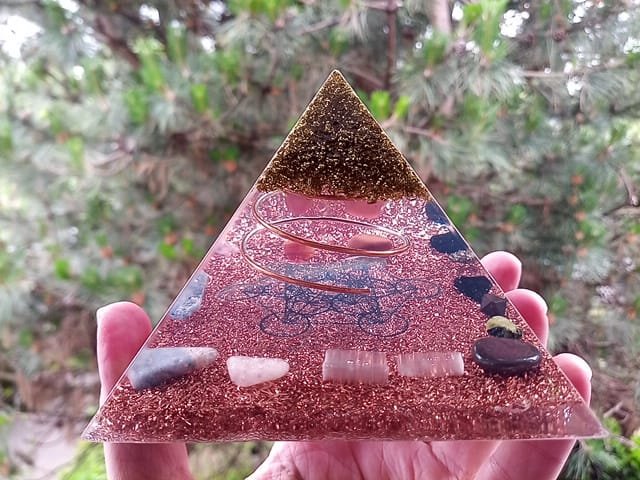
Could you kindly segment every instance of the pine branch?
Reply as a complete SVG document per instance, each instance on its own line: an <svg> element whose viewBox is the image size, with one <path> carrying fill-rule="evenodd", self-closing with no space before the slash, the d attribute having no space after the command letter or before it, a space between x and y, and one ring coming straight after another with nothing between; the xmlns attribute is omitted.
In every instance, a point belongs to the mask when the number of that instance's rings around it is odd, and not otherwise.
<svg viewBox="0 0 640 480"><path fill-rule="evenodd" d="M393 76L395 69L397 50L397 15L398 5L395 0L387 0L387 24L388 28L387 39L387 63L384 82L387 90L390 89Z"/></svg>
<svg viewBox="0 0 640 480"><path fill-rule="evenodd" d="M402 126L401 129L404 132L420 136L427 138L430 140L443 144L447 143L441 136L429 130L413 126Z"/></svg>
<svg viewBox="0 0 640 480"><path fill-rule="evenodd" d="M436 0L430 5L429 16L434 30L445 35L450 36L452 32L451 11L448 0ZM440 106L439 112L446 118L450 118L454 115L455 99L453 94L446 97Z"/></svg>
<svg viewBox="0 0 640 480"><path fill-rule="evenodd" d="M0 0L0 7L8 7L12 8L21 7L32 5L37 5L35 6L43 7L44 5L42 0Z"/></svg>
<svg viewBox="0 0 640 480"><path fill-rule="evenodd" d="M137 54L130 48L125 39L116 34L110 20L107 16L100 14L96 15L95 25L96 31L105 37L107 43L111 49L115 53L119 54L123 58L135 69L140 68L140 61Z"/></svg>
<svg viewBox="0 0 640 480"><path fill-rule="evenodd" d="M153 22L145 22L139 17L141 16L123 10L120 6L116 4L116 8L114 12L116 14L123 18L133 25L138 27L145 28L150 26L153 30L157 39L164 45L166 46L167 42L166 32L161 21L157 24Z"/></svg>
<svg viewBox="0 0 640 480"><path fill-rule="evenodd" d="M328 18L317 23L308 26L304 28L299 30L296 35L304 35L317 32L322 30L336 26L340 24L341 19L337 17L332 18Z"/></svg>
<svg viewBox="0 0 640 480"><path fill-rule="evenodd" d="M344 70L350 73L355 76L363 79L371 85L375 89L384 89L385 87L384 82L378 78L371 74L357 67L349 66L343 66Z"/></svg>
<svg viewBox="0 0 640 480"><path fill-rule="evenodd" d="M602 64L586 68L574 70L569 72L549 71L524 70L519 73L525 78L534 78L549 79L562 78L583 77L591 73L598 72L602 72L614 70L624 67L625 61L621 59L613 59L605 64Z"/></svg>

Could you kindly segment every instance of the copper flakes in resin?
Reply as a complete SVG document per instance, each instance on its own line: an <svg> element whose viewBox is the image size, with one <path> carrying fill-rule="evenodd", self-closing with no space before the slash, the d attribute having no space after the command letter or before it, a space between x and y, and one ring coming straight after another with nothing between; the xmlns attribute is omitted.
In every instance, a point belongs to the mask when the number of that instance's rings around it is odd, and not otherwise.
<svg viewBox="0 0 640 480"><path fill-rule="evenodd" d="M448 233L457 240L459 233L341 76L333 72L199 266L193 280L165 315L143 348L184 347L216 348L218 359L205 366L152 387L135 390L125 374L84 432L84 438L96 441L131 442L341 439L412 439L435 440L593 437L604 433L597 420L508 299L504 314L522 333L522 339L542 352L539 368L521 375L505 377L485 373L472 359L473 345L487 335L481 303L487 293L504 299L504 294L469 248L461 262L458 249L435 248L431 239ZM350 368L351 352L361 352L354 357L372 360L364 377L322 379L325 356ZM231 361L233 381L227 366L229 358L241 358L258 369L261 359L281 359L281 366L268 364L269 374L238 379L237 364ZM424 360L439 352L452 352L445 376L433 376Z"/></svg>

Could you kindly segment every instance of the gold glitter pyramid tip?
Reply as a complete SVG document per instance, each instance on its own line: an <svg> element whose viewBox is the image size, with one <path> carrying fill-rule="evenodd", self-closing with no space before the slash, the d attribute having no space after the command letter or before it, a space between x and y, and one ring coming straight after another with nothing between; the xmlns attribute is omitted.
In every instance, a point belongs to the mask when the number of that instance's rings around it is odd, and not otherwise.
<svg viewBox="0 0 640 480"><path fill-rule="evenodd" d="M403 156L393 144L339 71L334 69L308 106L258 181L257 188L261 191L285 190L311 197L331 196L352 199L365 199L369 201L399 199L404 197L429 198L429 193Z"/></svg>

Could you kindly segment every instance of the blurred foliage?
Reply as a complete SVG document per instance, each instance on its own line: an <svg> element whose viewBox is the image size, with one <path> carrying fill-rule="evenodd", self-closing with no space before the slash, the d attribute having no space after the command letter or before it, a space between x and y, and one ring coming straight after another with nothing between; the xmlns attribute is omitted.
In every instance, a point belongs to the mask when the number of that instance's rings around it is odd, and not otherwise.
<svg viewBox="0 0 640 480"><path fill-rule="evenodd" d="M105 465L102 445L98 444L84 443L80 444L78 452L71 466L65 469L60 475L60 480L107 480L107 477Z"/></svg>
<svg viewBox="0 0 640 480"><path fill-rule="evenodd" d="M594 404L603 411L624 398L640 398L637 378L640 310L639 105L640 11L630 2L479 0L475 2L396 2L263 0L191 1L0 0L0 366L7 408L30 409L11 378L52 369L46 339L64 330L70 316L92 323L90 312L103 303L126 298L144 305L157 320L330 70L340 68L479 253L506 248L521 256L525 265L524 286L541 291L549 301L553 348L581 353L609 380L595 386ZM86 358L93 326L83 327L88 337L73 358ZM76 368L87 361L55 362L56 368Z"/></svg>
<svg viewBox="0 0 640 480"><path fill-rule="evenodd" d="M632 480L640 479L640 435L636 432L629 439L622 437L621 427L614 419L608 418L604 423L612 435L608 438L600 440L587 440L578 442L571 458L567 463L559 478L561 480L615 480L619 479Z"/></svg>

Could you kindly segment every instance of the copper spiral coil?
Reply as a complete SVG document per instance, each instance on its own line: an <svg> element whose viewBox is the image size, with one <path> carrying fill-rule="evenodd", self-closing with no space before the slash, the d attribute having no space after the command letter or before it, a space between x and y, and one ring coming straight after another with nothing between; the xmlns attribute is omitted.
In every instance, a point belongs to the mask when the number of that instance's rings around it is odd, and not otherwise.
<svg viewBox="0 0 640 480"><path fill-rule="evenodd" d="M399 254L406 251L410 246L409 240L397 232L385 227L373 225L362 221L330 216L303 216L270 221L264 218L259 211L259 207L267 200L278 194L280 192L271 192L260 196L252 206L252 211L260 226L245 235L242 241L240 250L244 258L253 268L266 275L281 281L301 286L338 293L367 294L371 293L369 288L358 288L326 284L298 278L281 273L262 265L247 252L247 243L253 236L266 229L281 238L303 245L327 251L361 256L382 257L387 257ZM401 245L395 248L384 250L377 250L353 248L345 246L327 244L295 235L279 227L281 225L301 220L318 221L329 221L364 227L391 235L401 241Z"/></svg>

